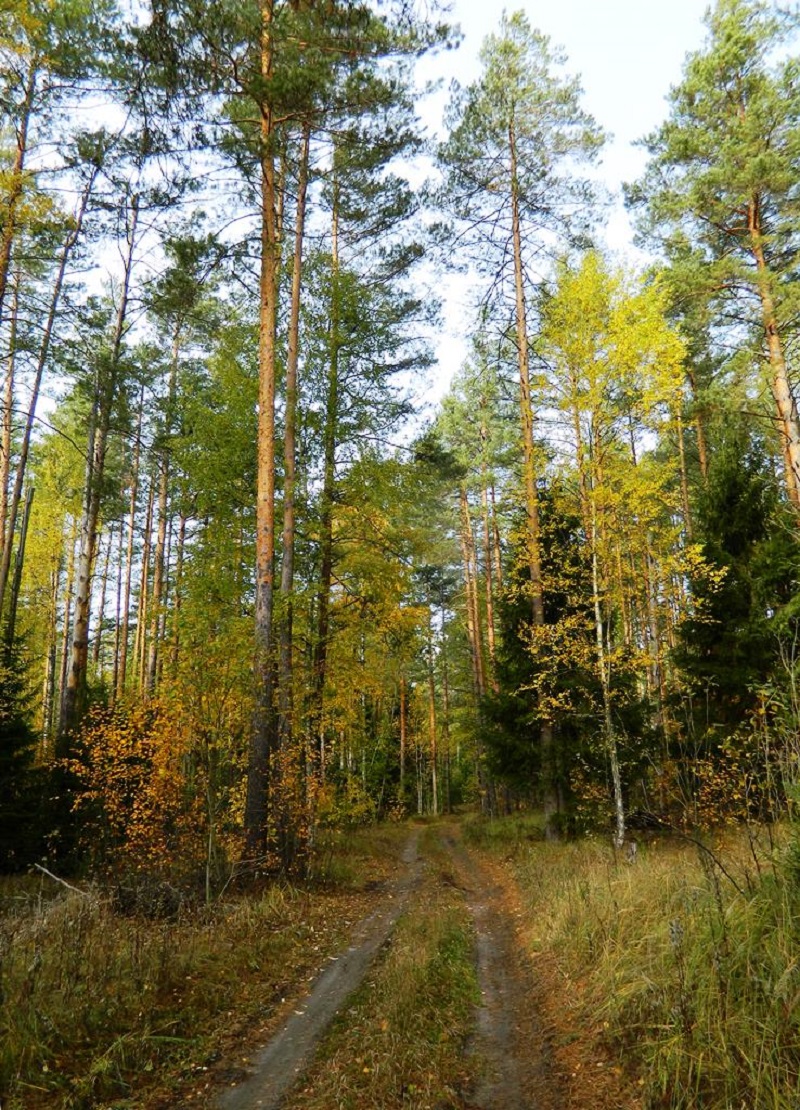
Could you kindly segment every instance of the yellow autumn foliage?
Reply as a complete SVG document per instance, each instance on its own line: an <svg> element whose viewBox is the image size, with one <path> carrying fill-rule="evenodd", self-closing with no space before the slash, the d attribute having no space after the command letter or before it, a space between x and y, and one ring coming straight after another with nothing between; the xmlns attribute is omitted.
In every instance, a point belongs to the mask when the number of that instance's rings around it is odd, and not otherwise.
<svg viewBox="0 0 800 1110"><path fill-rule="evenodd" d="M80 755L68 764L77 784L72 807L81 813L86 847L95 857L117 868L168 872L177 860L203 860L205 836L204 791L194 771L190 741L178 718L165 704L153 702L128 709L93 709L80 735Z"/></svg>

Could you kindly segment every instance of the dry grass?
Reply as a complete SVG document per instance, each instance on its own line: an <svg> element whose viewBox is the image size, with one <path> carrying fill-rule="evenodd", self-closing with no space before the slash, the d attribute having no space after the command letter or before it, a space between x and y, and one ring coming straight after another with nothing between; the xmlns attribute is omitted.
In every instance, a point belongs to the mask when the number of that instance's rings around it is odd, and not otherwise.
<svg viewBox="0 0 800 1110"><path fill-rule="evenodd" d="M575 1025L599 1035L625 1070L646 1108L720 1110L797 1110L800 1085L800 868L793 861L800 858L791 842L779 851L742 834L705 848L686 843L656 842L641 851L632 867L615 857L609 845L589 841L567 845L527 844L515 851L515 868L523 892L531 947L557 969L563 999L573 1002ZM510 831L507 843L519 842Z"/></svg>
<svg viewBox="0 0 800 1110"><path fill-rule="evenodd" d="M145 1106L157 1085L173 1091L160 1105L180 1105L180 1091L255 1021L262 1022L318 962L320 950L335 950L342 944L351 924L367 912L376 896L369 890L392 869L404 832L397 829L369 844L368 838L350 837L347 882L334 888L313 886L305 890L274 886L255 896L230 898L212 906L183 910L175 921L156 921L118 915L109 896L96 888L80 894L45 885L38 896L32 882L5 883L0 893L0 1093L4 1110L36 1110L47 1107Z"/></svg>

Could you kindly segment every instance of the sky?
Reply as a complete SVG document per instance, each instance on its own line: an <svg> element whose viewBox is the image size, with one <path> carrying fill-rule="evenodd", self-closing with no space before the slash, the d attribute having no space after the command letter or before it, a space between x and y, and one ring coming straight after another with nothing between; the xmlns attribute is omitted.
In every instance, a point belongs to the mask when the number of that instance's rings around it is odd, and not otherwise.
<svg viewBox="0 0 800 1110"><path fill-rule="evenodd" d="M612 138L604 152L600 175L618 199L623 182L635 180L644 168L646 153L632 145L666 119L668 90L680 81L685 55L701 46L705 37L704 16L710 0L516 0L504 5L493 0L452 0L451 22L459 24L464 38L456 51L442 52L424 63L420 72L425 79L442 78L443 90L423 107L421 115L430 128L438 130L451 79L467 84L479 76L478 54L483 38L497 28L504 8L510 13L522 7L533 25L549 36L567 55L566 73L579 76L584 90L583 105ZM439 366L425 400L437 401L468 351L462 336L469 331L469 296L465 280L455 277L443 283L445 329L437 345ZM605 237L608 248L617 256L643 261L633 246L631 226L619 198L609 211Z"/></svg>

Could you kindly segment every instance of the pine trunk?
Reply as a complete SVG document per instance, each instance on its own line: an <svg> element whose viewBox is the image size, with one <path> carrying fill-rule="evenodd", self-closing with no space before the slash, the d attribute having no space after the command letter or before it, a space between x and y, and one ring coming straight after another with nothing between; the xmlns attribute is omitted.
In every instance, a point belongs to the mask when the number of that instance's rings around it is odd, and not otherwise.
<svg viewBox="0 0 800 1110"><path fill-rule="evenodd" d="M2 454L0 465L0 553L5 542L7 526L10 484L12 444L13 413L14 403L16 354L21 276L17 271L14 285L9 324L9 344L3 396L2 432L0 437ZM0 597L0 610L3 602Z"/></svg>
<svg viewBox="0 0 800 1110"><path fill-rule="evenodd" d="M25 166L28 150L28 133L35 95L37 73L36 68L32 67L26 85L24 97L20 109L20 119L16 129L16 144L13 163L8 178L5 201L0 212L0 294L0 320L3 320L3 311L11 263L12 248L17 229L18 211L24 193Z"/></svg>
<svg viewBox="0 0 800 1110"><path fill-rule="evenodd" d="M486 691L479 609L477 595L476 572L474 562L474 544L466 488L460 487L460 517L461 523L460 536L464 569L466 613L468 638L470 645L475 693L478 706Z"/></svg>
<svg viewBox="0 0 800 1110"><path fill-rule="evenodd" d="M246 801L244 821L248 853L254 857L262 856L267 849L271 777L276 740L274 699L275 673L273 634L275 532L275 438L276 338L278 282L278 227L276 203L275 130L273 110L270 102L274 54L274 0L262 0L260 58L263 89L260 109L260 135L261 249L259 289L259 338L258 342L259 394L257 449L255 651L256 705L250 743Z"/></svg>
<svg viewBox="0 0 800 1110"><path fill-rule="evenodd" d="M333 504L335 492L335 471L339 401L339 355L341 342L340 331L338 221L338 187L335 180L333 191L331 309L328 389L323 433L324 467L320 517L320 575L317 593L317 625L313 671L312 738L321 754L324 737L323 713L329 631L330 590L333 568Z"/></svg>
<svg viewBox="0 0 800 1110"><path fill-rule="evenodd" d="M137 430L134 446L131 473L124 588L123 595L119 654L115 687L115 695L118 700L123 696L127 678L129 642L130 634L130 615L137 506L139 487L144 397L144 387L142 386L139 399Z"/></svg>
<svg viewBox="0 0 800 1110"><path fill-rule="evenodd" d="M111 556L114 539L114 526L112 522L109 531L104 569L101 580L101 590L98 611L98 618L97 631L94 639L93 654L93 664L96 670L100 670L103 630L106 603L108 580L109 582Z"/></svg>
<svg viewBox="0 0 800 1110"><path fill-rule="evenodd" d="M170 447L172 431L172 415L175 405L180 344L179 328L174 335L171 361L163 446L159 461L159 486L157 510L158 525L154 561L153 590L151 606L149 641L144 689L146 698L152 698L156 692L165 600L167 532L168 524L168 503L170 472Z"/></svg>
<svg viewBox="0 0 800 1110"><path fill-rule="evenodd" d="M97 176L95 172L85 186L72 228L64 242L39 350L14 483L10 506L3 516L4 528L0 566L0 614L3 609L10 572L13 541L26 473L30 445L42 381L48 358L69 259L80 236L90 196ZM114 358L117 362L124 322L132 257L129 252L125 271L121 307L122 317L118 316ZM139 206L134 201L130 246L132 252ZM4 468L10 454L10 417L9 413L8 436L8 453L4 455ZM116 374L116 364L111 371Z"/></svg>
<svg viewBox="0 0 800 1110"><path fill-rule="evenodd" d="M304 126L300 157L289 321L286 384L284 451L284 491L282 553L280 593L282 599L279 656L279 697L280 721L283 745L291 743L294 730L293 600L294 584L296 456L296 441L299 347L299 327L302 283L302 270L310 138L310 124Z"/></svg>
<svg viewBox="0 0 800 1110"><path fill-rule="evenodd" d="M116 396L134 256L139 210L138 195L131 198L129 212L128 235L123 278L115 326L107 365L99 371L95 404L96 414L94 432L90 437L90 449L87 455L87 472L83 515L80 532L80 547L77 571L77 583L70 663L59 731L63 741L77 723L83 709L87 672L91 593L91 579L100 514L108 436L113 406Z"/></svg>
<svg viewBox="0 0 800 1110"><path fill-rule="evenodd" d="M749 226L751 250L756 264L757 283L767 344L771 375L770 385L775 403L781 432L785 466L785 479L788 497L794 508L800 512L800 420L788 373L771 283L770 272L765 258L759 199L754 197L749 207Z"/></svg>
<svg viewBox="0 0 800 1110"><path fill-rule="evenodd" d="M431 773L431 812L433 816L438 816L439 809L438 800L438 762L437 739L436 698L433 635L430 600L428 606L427 652L428 674L428 721Z"/></svg>
<svg viewBox="0 0 800 1110"><path fill-rule="evenodd" d="M134 670L137 680L138 693L142 696L144 689L146 646L146 628L150 602L150 577L153 517L155 493L155 480L151 479L149 490L145 520L139 593L133 657L134 661Z"/></svg>
<svg viewBox="0 0 800 1110"><path fill-rule="evenodd" d="M511 212L516 304L515 324L520 386L520 407L523 448L523 478L526 515L526 542L530 576L533 625L542 628L545 622L540 539L539 509L536 476L537 472L533 429L534 417L530 382L529 355L519 203L519 189L517 171L516 136L513 122L509 125L509 149L511 161ZM544 719L539 726L539 743L541 762L541 790L547 836L555 835L552 819L559 809L559 803L555 769L552 723Z"/></svg>

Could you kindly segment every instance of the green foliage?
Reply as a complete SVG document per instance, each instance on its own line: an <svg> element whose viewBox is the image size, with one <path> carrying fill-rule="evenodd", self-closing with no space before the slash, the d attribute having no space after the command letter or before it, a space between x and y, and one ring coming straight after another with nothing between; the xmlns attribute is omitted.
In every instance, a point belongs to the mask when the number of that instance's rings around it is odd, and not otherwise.
<svg viewBox="0 0 800 1110"><path fill-rule="evenodd" d="M42 849L43 823L42 803L46 776L34 766L37 738L30 724L29 713L30 696L27 690L27 665L22 651L18 646L12 649L4 646L0 652L0 872L16 871L31 865Z"/></svg>
<svg viewBox="0 0 800 1110"><path fill-rule="evenodd" d="M692 700L692 730L698 740L719 738L734 731L756 704L758 686L765 681L776 662L775 615L797 591L797 543L781 510L774 475L762 445L742 419L733 418L719 427L706 485L697 496L697 528L709 564L718 572L710 579L705 573L692 582L696 611L682 622L675 660L685 676Z"/></svg>
<svg viewBox="0 0 800 1110"><path fill-rule="evenodd" d="M665 275L694 344L693 358L701 410L718 399L723 402L731 386L718 371L720 362L732 371L731 353L752 347L757 352L736 369L737 391L747 390L749 398L762 391L764 328L783 346L790 342L797 310L795 279L800 211L796 189L800 128L800 100L797 59L791 51L798 31L797 14L762 0L719 0L707 13L708 36L703 48L687 57L682 80L672 89L670 118L645 140L652 160L642 181L629 188L629 202L638 210L641 236L663 253L668 263ZM772 385L781 420L796 424L778 400L781 390ZM777 435L770 445L778 456L784 448ZM770 349L773 376L781 374ZM709 388L717 378L719 398ZM789 429L779 425L776 430L784 436Z"/></svg>
<svg viewBox="0 0 800 1110"><path fill-rule="evenodd" d="M553 722L556 778L567 825L575 830L588 822L579 816L581 796L588 781L602 784L601 795L606 796L605 755L602 740L602 693L596 668L593 617L586 549L581 524L563 498L563 490L540 491L543 568L550 587L545 594L545 625L538 629L531 628L530 605L524 582L529 573L523 557L513 562L511 577L499 606L500 646L498 656L499 693L487 695L483 706L486 720L485 739L490 767L499 778L511 783L525 796L534 790L540 771L538 730L543 717ZM622 738L622 757L626 789L636 784L651 752L655 738L648 720L648 706L637 685L631 661L621 656L611 679L615 719ZM605 822L607 814L592 812L591 822Z"/></svg>
<svg viewBox="0 0 800 1110"><path fill-rule="evenodd" d="M572 242L584 241L591 219L592 187L585 181L564 172L566 164L594 158L604 139L595 122L581 107L579 81L563 73L565 58L540 31L532 28L524 12L502 15L499 30L486 38L481 52L482 76L467 88L455 86L445 118L450 134L438 154L447 174L443 203L467 229L461 243L469 243L478 266L493 278L510 279L511 195L518 197L524 236L541 238L548 230Z"/></svg>

